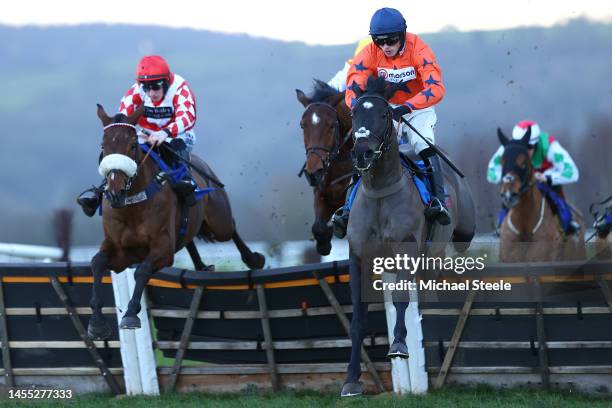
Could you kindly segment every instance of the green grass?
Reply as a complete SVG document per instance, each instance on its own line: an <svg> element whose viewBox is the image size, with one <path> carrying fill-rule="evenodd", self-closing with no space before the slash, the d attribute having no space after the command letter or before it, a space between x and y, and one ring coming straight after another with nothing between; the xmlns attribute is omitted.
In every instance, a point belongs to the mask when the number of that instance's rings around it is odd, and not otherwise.
<svg viewBox="0 0 612 408"><path fill-rule="evenodd" d="M104 395L90 395L77 397L69 401L55 402L16 402L10 406L58 406L104 408L109 407L123 407L138 408L161 407L165 408L178 407L259 407L263 408L338 407L410 407L429 408L500 407L584 407L595 408L612 406L612 399L569 392L520 389L510 389L498 390L484 386L469 389L448 387L438 391L433 391L424 396L407 396L399 397L390 393L374 396L355 397L350 399L340 399L337 394L327 394L311 392L284 392L273 394L269 393L215 394L190 393L180 394L165 394L160 397L127 397L115 398Z"/></svg>

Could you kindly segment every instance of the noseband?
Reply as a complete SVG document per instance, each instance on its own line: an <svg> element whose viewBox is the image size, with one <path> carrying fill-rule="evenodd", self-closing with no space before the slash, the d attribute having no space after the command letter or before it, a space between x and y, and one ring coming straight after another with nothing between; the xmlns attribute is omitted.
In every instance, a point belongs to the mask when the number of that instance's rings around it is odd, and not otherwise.
<svg viewBox="0 0 612 408"><path fill-rule="evenodd" d="M381 137L374 135L373 136L379 143L378 147L374 152L374 158L368 163L366 167L361 168L355 165L355 168L361 173L366 173L372 166L391 146L390 139L393 129L393 117L390 105L386 99L378 95L363 95L358 98L356 106L363 100L368 99L379 99L385 102L387 114L387 121ZM355 144L359 138L368 138L370 135L370 131L366 129L361 128L354 131L354 135L353 133ZM356 158L353 150L352 155L354 163ZM351 112L353 116L354 108Z"/></svg>
<svg viewBox="0 0 612 408"><path fill-rule="evenodd" d="M107 172L105 177L114 172L121 171L127 176L127 181L125 186L125 190L128 191L130 190L134 181L137 177L140 169L144 162L144 158L136 167L134 172L131 177L120 169L111 169ZM127 123L112 123L107 125L103 128L103 132L105 132L110 128L117 126L121 126L128 127L132 129L136 132L136 128L134 125ZM132 159L128 157L130 156L120 155L126 157ZM136 143L138 140L137 135L136 137ZM137 159L135 160L131 159L136 163ZM148 155L148 153L145 157L145 160ZM140 151L140 148L136 150Z"/></svg>

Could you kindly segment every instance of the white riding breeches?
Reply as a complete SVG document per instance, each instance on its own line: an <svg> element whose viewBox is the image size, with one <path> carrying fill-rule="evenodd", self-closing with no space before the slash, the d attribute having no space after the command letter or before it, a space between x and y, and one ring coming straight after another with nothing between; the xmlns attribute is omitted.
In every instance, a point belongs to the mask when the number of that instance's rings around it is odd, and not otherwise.
<svg viewBox="0 0 612 408"><path fill-rule="evenodd" d="M176 138L182 139L185 143L187 152L191 152L194 146L196 139L196 138L195 134L193 130L187 130L189 131L178 134ZM173 138L168 137L164 141L169 143ZM139 143L145 143L145 141L139 137Z"/></svg>
<svg viewBox="0 0 612 408"><path fill-rule="evenodd" d="M428 108L417 110L403 116L417 131L431 143L435 145L435 127L437 118L434 107L428 107ZM412 150L417 154L429 147L426 142L402 121L398 133L398 142L400 151L405 152ZM394 120L394 125L397 129L398 123Z"/></svg>

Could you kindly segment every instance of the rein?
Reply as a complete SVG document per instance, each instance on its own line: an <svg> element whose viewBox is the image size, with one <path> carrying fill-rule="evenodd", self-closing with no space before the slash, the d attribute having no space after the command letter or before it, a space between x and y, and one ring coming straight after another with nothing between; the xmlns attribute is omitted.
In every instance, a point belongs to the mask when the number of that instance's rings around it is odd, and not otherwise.
<svg viewBox="0 0 612 408"><path fill-rule="evenodd" d="M390 148L391 144L389 143L390 137L393 132L393 116L388 102L384 97L377 95L362 95L357 100L356 107L362 99L368 98L381 100L385 102L387 113L387 122L381 139L375 135L376 140L380 142L378 147L374 152L374 157L365 168L360 168L353 164L360 174L368 172L375 162ZM367 131L367 135L363 136L357 136L360 130L354 132L355 140L361 137L368 137L370 131ZM355 160L354 152L352 156L354 162Z"/></svg>
<svg viewBox="0 0 612 408"><path fill-rule="evenodd" d="M543 194L542 196L540 214L539 220L538 221L534 227L531 232L531 234L535 234L540 227L542 223L544 218L545 208L545 198ZM511 219L513 209L511 209L508 214L508 226L512 232L516 234L516 235L520 235L519 231L512 222L512 217Z"/></svg>
<svg viewBox="0 0 612 408"><path fill-rule="evenodd" d="M133 181L138 177L139 171L142 167L152 151L153 147L148 149L145 155L137 166L134 174L130 178L129 176L126 183L125 190L129 192L131 188ZM104 132L110 128L117 126L127 127L133 129L135 133L137 130L136 126L128 123L112 123L103 127ZM138 138L136 135L136 142L138 142ZM114 169L110 172L115 171Z"/></svg>

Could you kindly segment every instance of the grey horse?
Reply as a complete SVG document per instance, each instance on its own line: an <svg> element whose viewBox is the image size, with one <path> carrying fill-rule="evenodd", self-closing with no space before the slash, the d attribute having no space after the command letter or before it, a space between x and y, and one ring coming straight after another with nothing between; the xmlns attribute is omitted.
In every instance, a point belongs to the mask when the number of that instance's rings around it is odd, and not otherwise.
<svg viewBox="0 0 612 408"><path fill-rule="evenodd" d="M360 395L363 391L359 380L361 373L361 357L360 352L366 329L367 303L362 302L362 284L369 281L362 280L362 263L370 258L372 254L396 251L400 248L410 248L408 256L418 256L424 253L431 256L441 256L448 242L452 241L457 251L465 251L469 246L475 232L475 208L470 189L466 181L458 176L447 166L443 167L446 187L450 198L449 210L451 217L450 225L431 225L424 215L424 207L419 194L410 176L401 166L398 144L391 109L387 101L395 90L389 87L382 78L369 77L365 92L360 89L355 89L358 100L353 109L352 127L355 145L352 152L354 164L362 176L362 182L354 201L348 226L350 287L353 310L350 336L352 344L351 356L346 379L340 396ZM405 321L406 309L409 303L407 293L394 292L392 296L397 318L394 329L394 341L390 346L388 358L409 358L405 339L407 332Z"/></svg>

